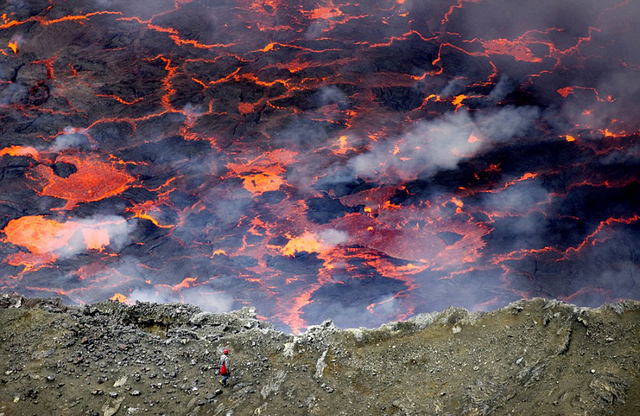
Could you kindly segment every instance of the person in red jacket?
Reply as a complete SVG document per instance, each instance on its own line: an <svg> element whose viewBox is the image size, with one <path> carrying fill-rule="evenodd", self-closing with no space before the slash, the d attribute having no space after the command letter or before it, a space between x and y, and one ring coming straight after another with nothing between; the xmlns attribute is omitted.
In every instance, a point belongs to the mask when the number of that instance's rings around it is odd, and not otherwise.
<svg viewBox="0 0 640 416"><path fill-rule="evenodd" d="M225 387L229 384L227 382L230 375L230 361L228 356L229 350L225 348L222 355L220 359L220 375L224 376L218 382Z"/></svg>

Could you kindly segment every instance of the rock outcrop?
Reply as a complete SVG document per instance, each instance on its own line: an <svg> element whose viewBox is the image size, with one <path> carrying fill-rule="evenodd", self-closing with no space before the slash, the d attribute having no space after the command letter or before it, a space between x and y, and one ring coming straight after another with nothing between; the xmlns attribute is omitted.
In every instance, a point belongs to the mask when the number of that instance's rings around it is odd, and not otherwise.
<svg viewBox="0 0 640 416"><path fill-rule="evenodd" d="M0 415L342 415L640 415L640 303L630 300L590 310L543 298L517 302L497 311L472 313L457 307L382 326L376 329L339 329L329 320L297 335L276 331L271 324L259 319L252 308L221 314L209 313L191 305L139 303L131 306L111 301L73 308L53 299L26 299L17 295L3 294L0 299ZM229 348L233 369L228 388L217 383L216 366L223 348Z"/></svg>

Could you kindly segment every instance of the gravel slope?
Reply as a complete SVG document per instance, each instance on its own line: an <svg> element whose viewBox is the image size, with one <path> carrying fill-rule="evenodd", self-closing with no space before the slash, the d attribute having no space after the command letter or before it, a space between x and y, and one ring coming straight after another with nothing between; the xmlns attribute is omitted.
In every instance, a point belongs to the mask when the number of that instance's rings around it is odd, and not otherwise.
<svg viewBox="0 0 640 416"><path fill-rule="evenodd" d="M275 331L271 324L257 319L256 311L248 308L224 314L212 314L190 305L141 303L131 306L110 301L82 307L69 307L54 299L26 299L16 295L2 294L0 304L0 416L29 415L431 415L640 415L640 304L632 300L590 309L542 299L517 302L497 311L471 314L463 309L453 308L372 329L337 329L329 320L297 336ZM216 367L221 351L228 346L232 363L231 386L224 388L217 383Z"/></svg>

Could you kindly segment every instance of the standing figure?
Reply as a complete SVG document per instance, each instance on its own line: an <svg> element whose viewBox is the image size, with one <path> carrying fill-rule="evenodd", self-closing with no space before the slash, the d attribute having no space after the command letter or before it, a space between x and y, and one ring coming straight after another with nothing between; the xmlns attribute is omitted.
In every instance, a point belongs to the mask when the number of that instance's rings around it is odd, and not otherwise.
<svg viewBox="0 0 640 416"><path fill-rule="evenodd" d="M230 374L230 361L228 356L229 350L225 348L223 354L220 358L220 375L224 376L218 382L225 387L228 385L227 382L229 378Z"/></svg>

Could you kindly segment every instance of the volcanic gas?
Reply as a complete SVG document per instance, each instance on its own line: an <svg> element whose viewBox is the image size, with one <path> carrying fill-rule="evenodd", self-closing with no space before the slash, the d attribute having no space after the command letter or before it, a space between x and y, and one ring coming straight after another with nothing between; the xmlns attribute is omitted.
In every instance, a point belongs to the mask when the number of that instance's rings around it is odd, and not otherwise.
<svg viewBox="0 0 640 416"><path fill-rule="evenodd" d="M6 3L0 21L0 189L0 288L26 295L59 295L71 304L110 299L125 301L189 302L217 312L251 304L282 328L298 331L331 317L340 326L372 326L453 305L478 310L497 308L517 299L541 296L591 306L624 298L640 299L640 136L640 5L628 0L509 1L505 0L367 0L363 1L205 0L79 1L38 0Z"/></svg>

